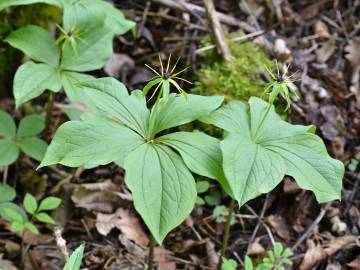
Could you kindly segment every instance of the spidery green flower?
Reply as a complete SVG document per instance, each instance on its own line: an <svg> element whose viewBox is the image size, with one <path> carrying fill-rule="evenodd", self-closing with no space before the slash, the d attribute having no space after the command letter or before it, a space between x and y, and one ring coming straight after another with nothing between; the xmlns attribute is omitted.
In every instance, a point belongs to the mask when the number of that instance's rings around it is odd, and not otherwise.
<svg viewBox="0 0 360 270"><path fill-rule="evenodd" d="M185 79L178 76L189 68L189 66L177 72L175 70L178 63L180 59L180 56L177 60L174 66L170 69L171 56L170 54L165 70L162 60L159 54L159 60L161 69L160 73L153 68L146 64L144 65L156 74L146 85L143 90L144 97L152 87L153 88L156 84L156 87L149 99L150 101L154 96L160 88L160 92L158 98L162 97L166 99L170 93L170 85L173 85L177 90L179 94L184 96L185 100L188 100L188 96L186 92L182 89L176 81L176 79L187 82L187 83L192 84L191 82Z"/></svg>
<svg viewBox="0 0 360 270"><path fill-rule="evenodd" d="M266 67L267 70L273 80L273 81L269 83L267 87L265 89L264 93L269 95L269 104L273 104L275 100L279 95L283 97L287 102L287 106L285 109L286 112L290 107L292 102L290 97L291 93L295 94L295 96L299 98L297 92L289 87L289 84L294 82L298 80L294 79L293 78L296 73L293 74L289 76L287 74L288 69L289 71L289 66L286 66L285 71L281 74L280 72L278 63L276 62L277 71L277 75L274 74L270 69Z"/></svg>
<svg viewBox="0 0 360 270"><path fill-rule="evenodd" d="M67 31L59 25L57 24L58 29L60 30L60 34L56 41L56 42L59 46L62 42L62 51L64 52L66 48L66 47L70 45L74 52L76 56L78 56L77 43L79 41L87 45L87 42L81 38L82 34L83 31L74 28L74 27Z"/></svg>

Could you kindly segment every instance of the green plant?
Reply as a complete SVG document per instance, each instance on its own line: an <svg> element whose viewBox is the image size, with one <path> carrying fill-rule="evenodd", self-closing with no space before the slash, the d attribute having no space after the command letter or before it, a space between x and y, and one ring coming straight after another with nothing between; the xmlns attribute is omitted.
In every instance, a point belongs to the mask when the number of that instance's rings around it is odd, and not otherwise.
<svg viewBox="0 0 360 270"><path fill-rule="evenodd" d="M25 117L21 120L18 128L16 128L16 124L10 115L4 111L0 111L0 166L6 166L15 162L18 158L20 150L30 157L35 159L41 161L45 153L47 147L47 143L36 136L44 129L44 118L38 115L30 115Z"/></svg>
<svg viewBox="0 0 360 270"><path fill-rule="evenodd" d="M284 249L281 243L275 243L274 246L273 250L268 251L266 256L263 259L261 263L256 266L256 270L285 270L285 265L291 265L293 264L289 257L293 256L293 252L288 248ZM253 263L250 257L246 256L245 259L245 270L253 270L254 268Z"/></svg>
<svg viewBox="0 0 360 270"><path fill-rule="evenodd" d="M84 244L82 244L73 252L69 259L66 263L63 268L63 270L80 270L82 260L84 252L84 248L85 248Z"/></svg>
<svg viewBox="0 0 360 270"><path fill-rule="evenodd" d="M55 221L44 211L49 211L54 210L58 208L61 202L60 198L54 197L48 197L42 200L39 206L36 200L31 194L27 193L24 198L23 202L23 206L25 211L19 206L12 202L16 196L16 192L13 188L5 184L0 185L0 190L2 197L0 200L0 213L1 217L11 223L11 230L15 232L27 230L34 234L38 234L39 232L33 222L36 220L43 223L51 224L55 224ZM27 212L31 216L30 220L26 212Z"/></svg>
<svg viewBox="0 0 360 270"><path fill-rule="evenodd" d="M182 96L171 94L166 98L159 98L150 112L147 108L144 95L139 91L134 91L129 95L124 85L112 78L103 78L81 84L99 111L103 111L109 117L101 117L90 114L84 114L81 121L69 121L59 127L40 166L41 167L59 163L67 166L76 167L90 165L103 165L114 161L125 168L126 174L125 181L133 195L135 207L142 217L156 240L161 243L168 232L180 224L190 213L195 203L197 195L195 181L190 171L214 179L223 180L224 176L221 167L221 155L218 140L199 132L177 132L165 135L159 136L160 132L192 121L200 117L207 115L216 109L222 102L222 97L203 97L189 94L187 102Z"/></svg>
<svg viewBox="0 0 360 270"><path fill-rule="evenodd" d="M14 81L14 95L17 106L40 95L47 89L53 92L57 92L63 87L70 100L76 102L83 102L87 100L75 86L75 82L91 79L93 77L81 73L101 68L112 55L112 40L114 35L123 34L133 27L134 23L125 19L122 13L109 4L101 0L52 0L48 1L6 1L0 8L16 4L28 4L36 2L44 2L59 6L63 11L63 25L60 29L60 35L57 42L48 31L38 26L28 25L13 32L4 40L14 47L19 49L32 58L33 61L28 61L17 70Z"/></svg>
<svg viewBox="0 0 360 270"><path fill-rule="evenodd" d="M269 96L269 103L255 97L250 98L248 104L240 101L232 101L201 120L206 123L214 125L224 130L224 138L220 144L223 161L223 168L227 181L224 190L233 198L229 208L229 218L231 215L235 199L240 207L250 200L264 193L270 192L281 182L285 175L289 175L295 179L301 188L313 191L317 199L321 203L341 198L342 179L344 174L344 167L343 163L330 157L322 140L316 135L314 126L292 125L284 121L276 114L273 103L279 95L288 101L288 107L291 101L286 76L278 76L266 91ZM227 247L228 233L231 223L228 217L221 255L224 256Z"/></svg>

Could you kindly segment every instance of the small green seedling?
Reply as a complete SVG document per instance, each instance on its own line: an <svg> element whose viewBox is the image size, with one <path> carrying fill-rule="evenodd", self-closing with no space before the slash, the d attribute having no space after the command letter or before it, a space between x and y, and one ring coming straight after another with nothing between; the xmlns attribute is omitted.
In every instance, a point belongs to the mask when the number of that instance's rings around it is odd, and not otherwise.
<svg viewBox="0 0 360 270"><path fill-rule="evenodd" d="M45 128L44 122L44 118L38 115L30 115L25 117L21 120L18 129L12 117L7 113L0 110L0 166L7 166L15 162L19 156L20 150L30 157L36 160L41 161L45 153L47 147L47 143L36 136Z"/></svg>
<svg viewBox="0 0 360 270"><path fill-rule="evenodd" d="M293 252L288 248L284 249L281 243L275 243L274 246L273 250L268 251L266 256L265 256L260 264L256 266L255 270L285 270L285 266L287 265L291 265L293 264L289 257L293 256ZM253 270L254 268L253 264L250 258L251 257L246 256L245 259L245 270Z"/></svg>
<svg viewBox="0 0 360 270"><path fill-rule="evenodd" d="M51 0L47 3L58 5L63 11L63 24L57 42L47 30L34 25L28 25L13 32L4 40L14 47L22 51L32 59L18 68L14 80L14 94L16 107L40 95L46 90L58 92L62 87L71 101L84 103L88 100L75 85L77 82L91 79L94 77L81 73L101 68L112 55L112 40L115 35L123 34L134 27L134 22L125 19L121 12L105 1L101 0ZM18 4L27 4L44 1L14 1L6 1L8 6Z"/></svg>
<svg viewBox="0 0 360 270"><path fill-rule="evenodd" d="M0 200L0 216L11 223L11 230L15 232L27 230L34 234L38 234L39 232L33 222L34 218L40 222L50 224L55 224L55 221L44 211L51 211L57 209L61 203L61 199L54 197L48 197L41 201L40 205L38 205L37 201L31 194L27 193L24 198L23 204L24 210L11 201L16 197L16 191L11 187L7 185L3 184L0 186L0 190L2 197ZM26 212L31 215L30 220Z"/></svg>
<svg viewBox="0 0 360 270"><path fill-rule="evenodd" d="M25 196L23 204L26 211L37 220L40 222L50 224L55 224L55 222L52 217L51 217L44 211L51 211L57 209L60 205L62 200L56 197L48 197L42 200L38 206L38 204L35 198L35 197L28 193Z"/></svg>
<svg viewBox="0 0 360 270"><path fill-rule="evenodd" d="M359 163L359 161L355 159L351 159L351 160L347 167L350 172L355 172L357 170Z"/></svg>
<svg viewBox="0 0 360 270"><path fill-rule="evenodd" d="M229 214L229 211L227 207L223 205L217 205L214 209L212 214L212 218L218 223L222 223L226 222L227 218ZM236 220L234 215L232 215L230 223L231 225L234 224L235 224Z"/></svg>
<svg viewBox="0 0 360 270"><path fill-rule="evenodd" d="M67 262L63 268L63 270L80 270L82 260L84 252L84 248L85 248L84 244L82 244L74 251Z"/></svg>
<svg viewBox="0 0 360 270"><path fill-rule="evenodd" d="M10 186L6 184L0 184L0 195L1 193L0 200L0 217L6 220L10 220L13 213L11 212L16 212L15 216L27 217L23 209L14 203L12 202L16 197L16 191ZM11 209L10 213L5 209Z"/></svg>

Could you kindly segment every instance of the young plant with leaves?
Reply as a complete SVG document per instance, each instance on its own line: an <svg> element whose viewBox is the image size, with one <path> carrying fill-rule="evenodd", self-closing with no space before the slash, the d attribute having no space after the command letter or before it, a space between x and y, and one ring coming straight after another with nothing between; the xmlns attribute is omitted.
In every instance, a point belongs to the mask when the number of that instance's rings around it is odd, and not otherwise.
<svg viewBox="0 0 360 270"><path fill-rule="evenodd" d="M35 198L31 194L27 193L24 198L23 203L24 210L15 204L8 201L0 203L0 213L3 218L11 223L11 230L15 232L27 230L34 234L40 233L34 223L35 219L36 220L43 223L50 224L56 224L52 217L48 215L45 211L51 211L57 209L61 203L61 199L54 197L48 197L41 201L39 206ZM7 196L7 200L11 199L12 200L15 198L16 194L15 190L8 186L4 185L0 186L0 190L7 189L7 194L10 194L10 189L12 197ZM31 218L28 217L30 214Z"/></svg>
<svg viewBox="0 0 360 270"><path fill-rule="evenodd" d="M330 157L323 142L320 137L316 135L314 126L293 125L284 121L276 114L273 104L276 97L280 95L290 102L289 91L285 81L280 78L272 84L272 88L268 89L270 98L268 103L258 98L253 97L246 103L234 100L200 120L206 123L214 125L224 130L224 138L220 144L223 160L223 167L228 185L225 189L232 198L237 201L240 207L250 200L255 198L262 194L270 192L281 182L285 175L292 176L301 188L313 191L319 203L340 199L344 172L344 167L343 163ZM225 233L225 238L229 237ZM223 239L226 244L227 239Z"/></svg>
<svg viewBox="0 0 360 270"><path fill-rule="evenodd" d="M112 55L112 42L113 36L123 34L134 27L134 22L125 19L121 12L105 1L101 0L54 0L45 2L59 6L63 11L63 26L59 26L60 34L57 40L46 30L38 26L28 25L13 32L4 40L14 47L22 51L32 59L19 67L15 75L14 84L14 94L17 107L18 106L40 95L46 90L57 93L62 87L71 101L76 102L86 102L86 97L75 86L76 82L94 78L83 73L101 68ZM45 1L13 1L9 0L7 5L18 4L27 4ZM50 98L49 103L53 102Z"/></svg>
<svg viewBox="0 0 360 270"><path fill-rule="evenodd" d="M260 270L285 270L285 266L288 265L290 266L294 263L288 258L294 255L293 254L292 250L288 248L284 249L281 243L275 243L273 249L268 251L266 256L263 259L261 263L256 266L256 268L254 268L252 260L247 255L245 258L245 270L255 270L253 269Z"/></svg>
<svg viewBox="0 0 360 270"><path fill-rule="evenodd" d="M165 135L161 135L164 131L195 120L208 115L221 105L223 97L204 97L196 95L189 95L186 101L181 95L171 94L166 98L162 97L157 100L150 112L147 107L145 97L141 91L133 91L131 96L123 84L112 78L104 78L82 83L84 89L98 110L104 113L108 117L101 117L88 113L83 114L81 121L70 121L65 123L58 128L43 160L39 167L60 164L72 167L105 165L114 161L126 170L125 181L132 193L136 209L142 217L157 242L161 243L169 232L185 220L193 208L197 197L196 184L191 172L214 179L225 181L221 166L221 154L218 140L200 132L176 132Z"/></svg>
<svg viewBox="0 0 360 270"><path fill-rule="evenodd" d="M45 153L47 147L47 143L36 136L45 129L44 117L37 115L32 115L26 116L20 121L18 129L14 120L9 114L3 111L0 111L0 166L8 166L15 162L18 158L21 150L30 157L36 160L41 161Z"/></svg>

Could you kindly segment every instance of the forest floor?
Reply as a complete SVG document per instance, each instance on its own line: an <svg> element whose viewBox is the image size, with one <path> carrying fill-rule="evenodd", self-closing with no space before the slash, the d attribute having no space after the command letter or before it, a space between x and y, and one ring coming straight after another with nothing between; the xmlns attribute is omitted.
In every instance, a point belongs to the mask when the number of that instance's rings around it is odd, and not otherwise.
<svg viewBox="0 0 360 270"><path fill-rule="evenodd" d="M292 63L288 71L295 74L298 81L294 82L300 95L287 114L289 122L299 124L315 124L318 134L324 139L330 155L344 162L346 170L343 182L342 200L319 205L311 192L302 190L288 177L272 192L251 201L241 208L235 210L234 221L231 227L227 257L237 261L241 270L245 254L259 259L271 248L274 241L292 249L295 255L290 258L295 264L287 269L320 270L360 269L360 166L356 166L360 159L360 0L286 1L242 1L216 0L215 4L217 11L224 14L221 18L225 30L230 32L241 31L246 35L243 39L263 48L271 58ZM144 269L148 250L148 231L133 207L131 194L124 185L124 171L114 164L87 170L73 170L60 166L56 169L32 170L37 166L25 156L7 171L8 182L15 178L18 192L30 191L39 197L52 194L62 198L64 204L53 214L69 250L73 250L82 243L86 244L84 259L84 269ZM115 53L104 69L92 74L100 76L112 76L122 81L131 90L143 87L152 76L145 64L158 68L158 53L165 59L171 54L174 60L180 56L179 69L190 66L183 76L194 83L203 62L199 49L205 46L201 41L211 30L204 12L204 3L199 0L185 2L172 0L135 1L115 0L115 5L124 12L127 18L136 21L138 29L137 37L129 33L114 40ZM213 269L219 260L219 252L224 231L224 217L229 200L225 195L216 193L218 183L210 182L211 188L201 195L207 203L196 206L191 215L182 225L169 234L163 245L155 247L155 263L158 269ZM0 262L8 264L6 270L18 269L22 238L28 248L22 269L31 270L46 270L61 269L63 261L54 237L54 231L45 226L41 228L41 234L37 236L27 234L23 237L9 232L4 223L0 223ZM55 116L52 127L53 131L65 119L61 112L61 94L55 102ZM13 99L1 99L0 108L14 111ZM184 83L184 90L191 92L192 85Z"/></svg>

